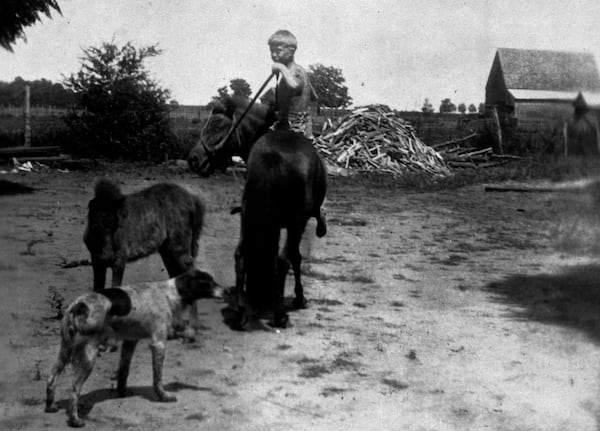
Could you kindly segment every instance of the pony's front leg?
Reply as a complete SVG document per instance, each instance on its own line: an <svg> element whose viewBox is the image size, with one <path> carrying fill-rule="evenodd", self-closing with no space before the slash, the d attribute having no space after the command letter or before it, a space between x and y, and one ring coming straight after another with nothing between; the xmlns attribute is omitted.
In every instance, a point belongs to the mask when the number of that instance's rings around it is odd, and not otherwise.
<svg viewBox="0 0 600 431"><path fill-rule="evenodd" d="M246 274L244 258L242 252L242 243L241 240L236 248L234 256L235 262L235 268L236 280L233 294L229 300L229 303L235 313L233 325L235 329L242 330L248 321L247 306L244 297L244 290Z"/></svg>
<svg viewBox="0 0 600 431"><path fill-rule="evenodd" d="M93 290L96 292L101 290L105 288L107 267L105 264L101 262L97 259L92 258L93 276Z"/></svg>
<svg viewBox="0 0 600 431"><path fill-rule="evenodd" d="M119 261L112 266L112 287L118 287L122 285L123 275L124 277L125 262L120 263Z"/></svg>

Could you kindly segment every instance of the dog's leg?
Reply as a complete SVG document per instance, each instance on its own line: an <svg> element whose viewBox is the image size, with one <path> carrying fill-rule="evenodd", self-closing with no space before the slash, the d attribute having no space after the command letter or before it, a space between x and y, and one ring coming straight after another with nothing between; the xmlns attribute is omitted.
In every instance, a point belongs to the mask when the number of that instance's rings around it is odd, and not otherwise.
<svg viewBox="0 0 600 431"><path fill-rule="evenodd" d="M162 373L165 354L165 348L164 341L158 340L153 340L150 345L150 347L152 354L153 380L153 387L156 394L161 402L172 402L176 401L176 397L172 395L167 394L162 383Z"/></svg>
<svg viewBox="0 0 600 431"><path fill-rule="evenodd" d="M61 375L65 367L69 362L69 348L62 342L56 363L53 366L49 377L47 381L46 396L46 403L45 412L50 413L57 412L58 408L55 402L55 387L57 378Z"/></svg>
<svg viewBox="0 0 600 431"><path fill-rule="evenodd" d="M78 416L78 406L79 398L82 386L89 376L93 368L98 352L98 346L93 342L84 342L76 348L73 359L74 377L72 387L72 393L67 410L68 420L68 425L72 427L83 427L86 423Z"/></svg>
<svg viewBox="0 0 600 431"><path fill-rule="evenodd" d="M192 304L187 306L187 312L189 319L183 331L183 342L193 343L196 339L196 329L198 321L198 315L196 302Z"/></svg>
<svg viewBox="0 0 600 431"><path fill-rule="evenodd" d="M179 276L189 270L193 265L193 258L184 251L178 254L176 250L167 245L163 245L159 250L164 265L168 273L171 278ZM173 318L172 327L169 328L168 339L173 339L182 336L184 342L193 342L195 339L195 330L192 324L192 318L189 307L186 307L185 311ZM185 315L190 315L187 323L184 318Z"/></svg>
<svg viewBox="0 0 600 431"><path fill-rule="evenodd" d="M138 340L124 340L122 343L120 360L117 375L117 392L120 397L124 397L130 395L127 390L127 381L131 362Z"/></svg>

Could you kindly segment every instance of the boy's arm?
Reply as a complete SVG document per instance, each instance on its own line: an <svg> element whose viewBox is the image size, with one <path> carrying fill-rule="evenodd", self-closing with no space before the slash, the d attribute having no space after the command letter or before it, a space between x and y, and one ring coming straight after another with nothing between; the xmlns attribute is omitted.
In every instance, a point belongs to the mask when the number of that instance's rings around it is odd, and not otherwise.
<svg viewBox="0 0 600 431"><path fill-rule="evenodd" d="M287 85L293 92L297 93L302 91L304 85L304 81L301 76L298 76L292 73L284 64L280 63L273 63L272 68L272 72L277 74L281 73L283 79Z"/></svg>

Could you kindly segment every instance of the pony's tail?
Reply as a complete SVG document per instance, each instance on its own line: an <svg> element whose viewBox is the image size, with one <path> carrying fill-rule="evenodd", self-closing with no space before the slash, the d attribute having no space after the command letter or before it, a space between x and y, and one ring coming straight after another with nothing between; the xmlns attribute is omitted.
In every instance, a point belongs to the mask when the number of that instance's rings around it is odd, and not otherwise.
<svg viewBox="0 0 600 431"><path fill-rule="evenodd" d="M193 258L197 257L199 249L198 241L202 231L204 225L205 211L205 205L203 201L200 197L194 196L194 209L191 222L192 224L192 239L191 249Z"/></svg>

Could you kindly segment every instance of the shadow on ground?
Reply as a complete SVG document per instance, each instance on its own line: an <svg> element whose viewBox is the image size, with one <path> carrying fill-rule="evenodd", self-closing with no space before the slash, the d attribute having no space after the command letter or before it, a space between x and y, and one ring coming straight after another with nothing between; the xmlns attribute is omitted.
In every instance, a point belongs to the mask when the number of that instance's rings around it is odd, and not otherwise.
<svg viewBox="0 0 600 431"><path fill-rule="evenodd" d="M92 409L95 404L111 399L120 398L115 389L97 389L81 395L79 402L79 413L81 417L86 417ZM129 392L128 397L133 397L138 396L157 403L158 399L152 387L150 386L135 386L127 388ZM169 392L178 392L182 390L209 391L213 389L179 382L173 382L164 385L165 390ZM57 402L58 410L66 410L69 402L67 398Z"/></svg>
<svg viewBox="0 0 600 431"><path fill-rule="evenodd" d="M554 274L520 275L510 275L501 280L490 283L484 289L492 294L495 301L509 306L508 317L516 319L526 319L578 329L582 331L596 342L600 342L600 264L569 267L560 273Z"/></svg>

